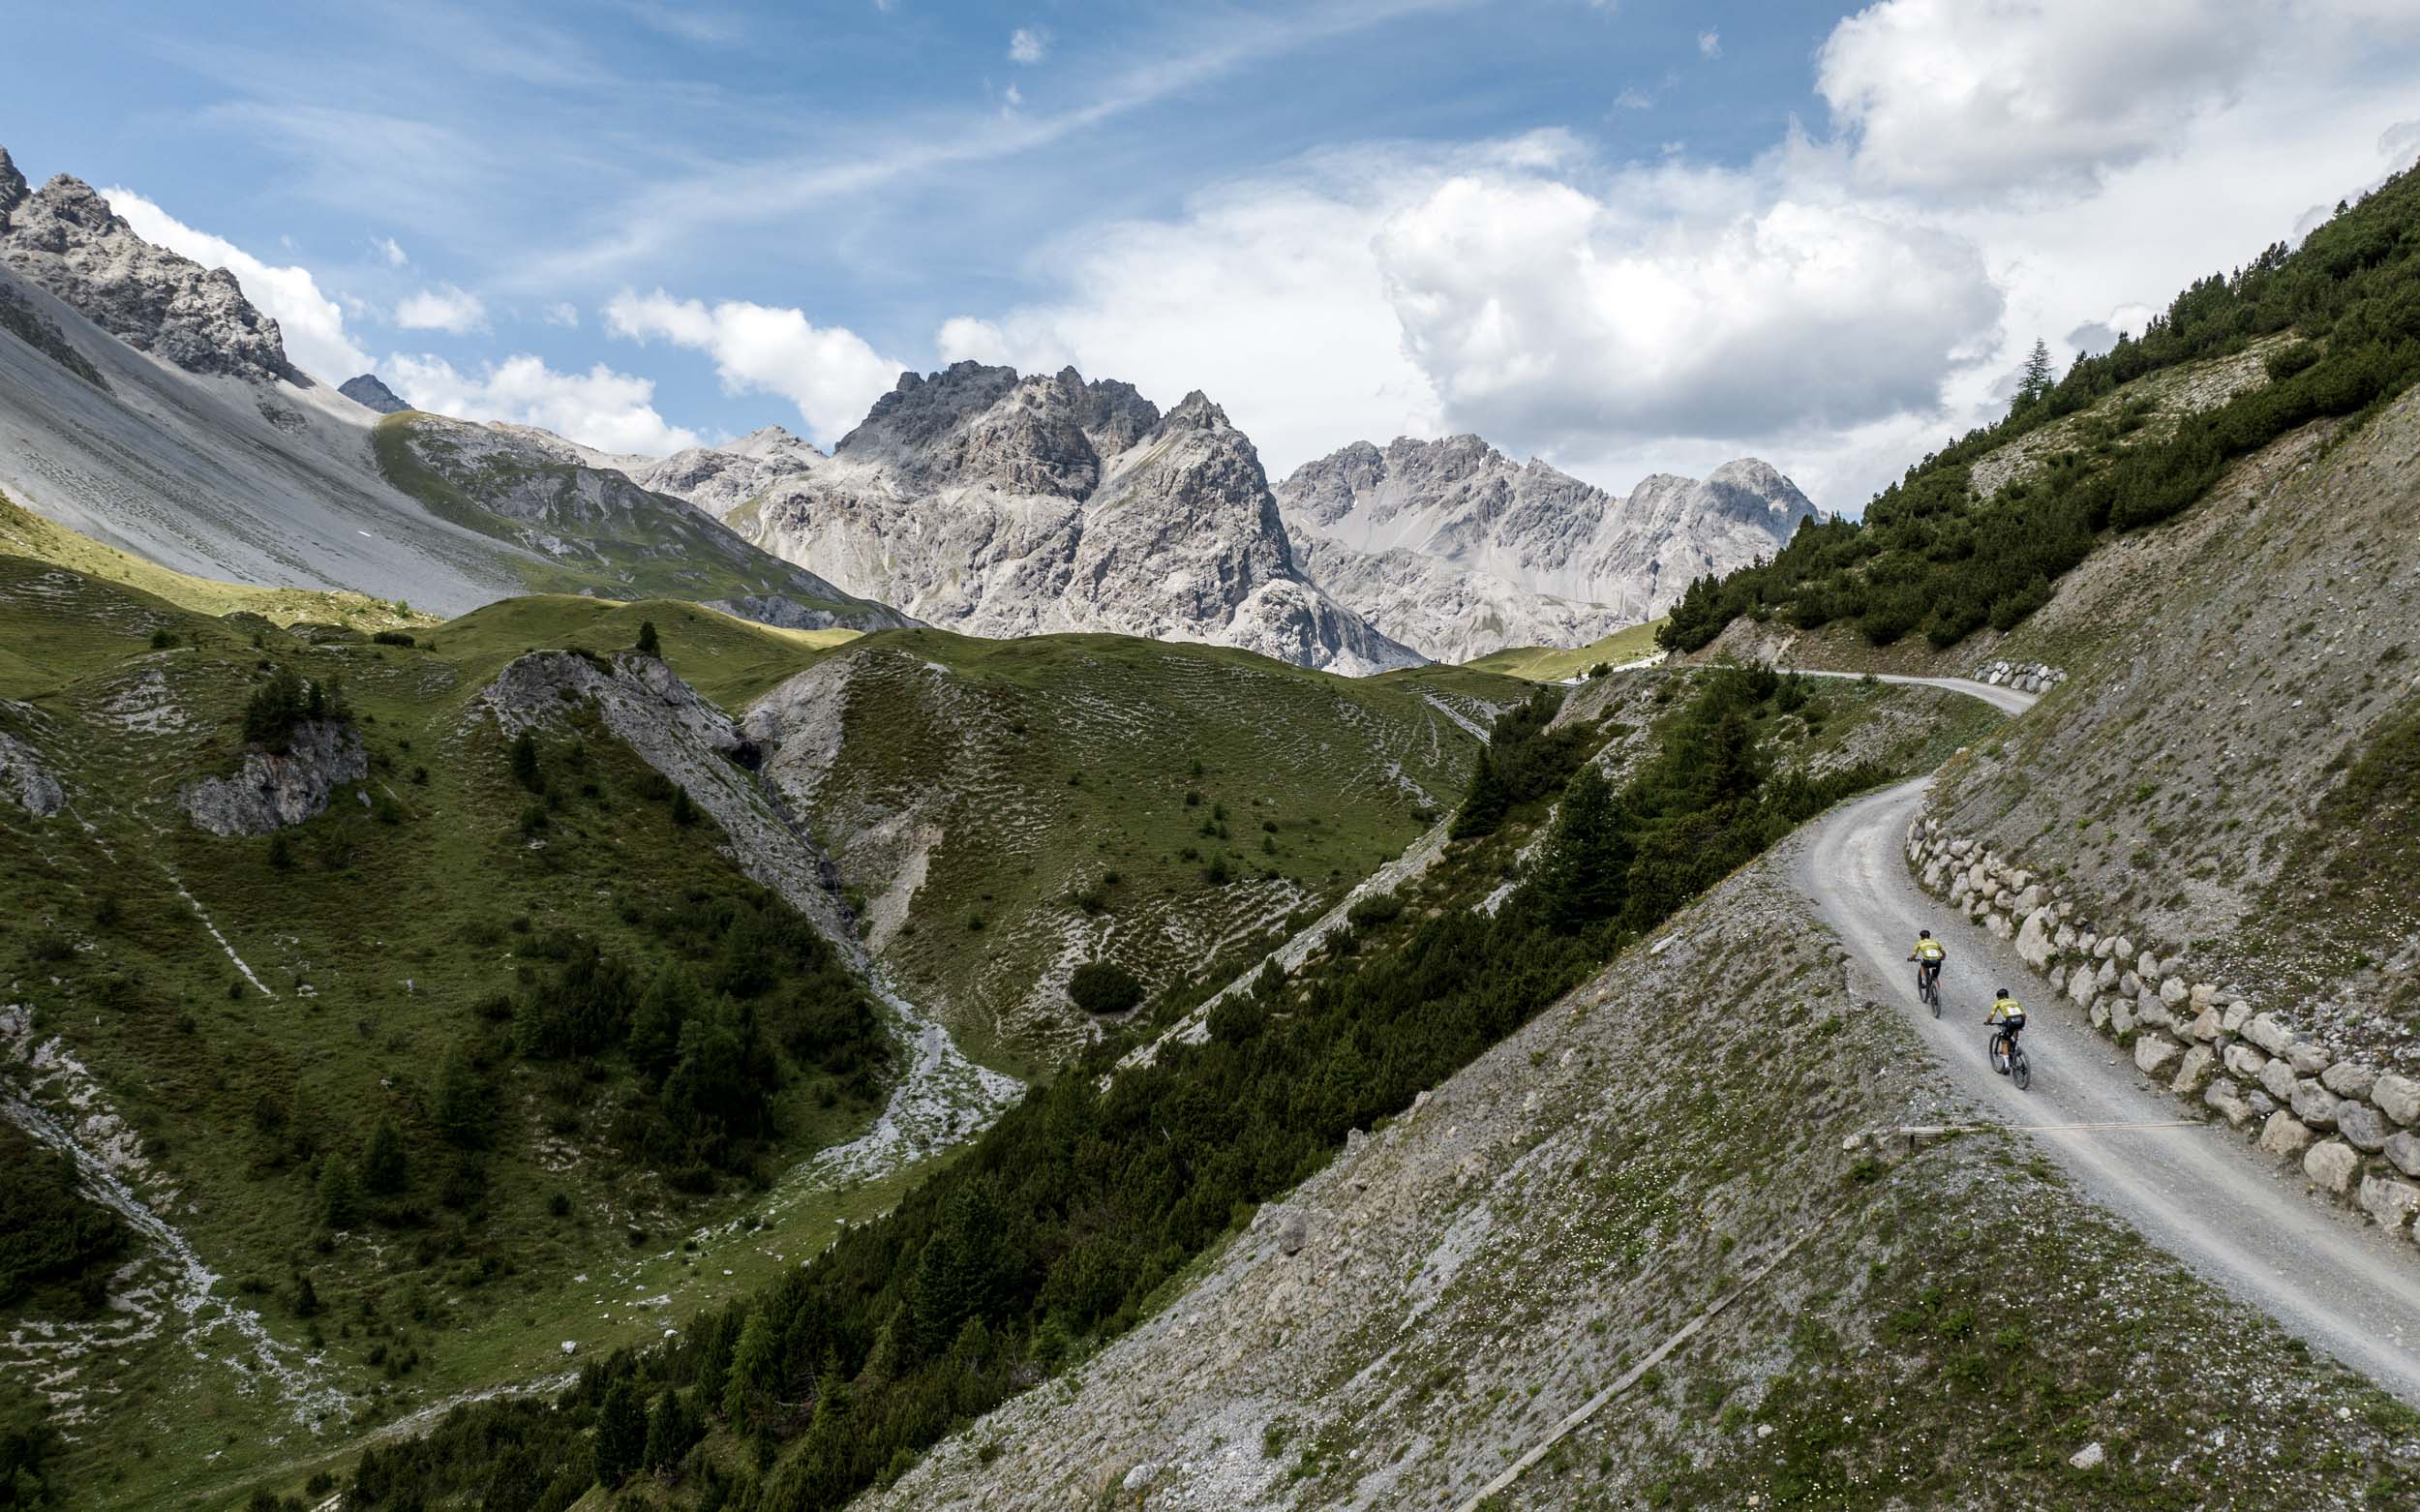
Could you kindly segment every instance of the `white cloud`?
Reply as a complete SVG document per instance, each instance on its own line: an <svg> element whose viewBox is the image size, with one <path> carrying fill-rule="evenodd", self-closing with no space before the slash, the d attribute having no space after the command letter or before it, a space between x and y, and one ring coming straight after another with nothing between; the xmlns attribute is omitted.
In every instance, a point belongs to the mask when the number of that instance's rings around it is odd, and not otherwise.
<svg viewBox="0 0 2420 1512"><path fill-rule="evenodd" d="M2226 104L2257 61L2281 9L2270 0L1884 0L1837 24L1819 53L1817 84L1839 126L1854 141L1860 177L1890 187L1983 197L2011 187L2086 188L2105 170L2139 161L2173 144L2190 116Z"/></svg>
<svg viewBox="0 0 2420 1512"><path fill-rule="evenodd" d="M1615 105L1618 108L1637 110L1651 110L1653 103L1650 97L1639 89L1633 87L1623 89L1616 98Z"/></svg>
<svg viewBox="0 0 2420 1512"><path fill-rule="evenodd" d="M272 266L221 237L187 226L148 199L127 189L112 187L100 191L110 205L142 238L210 267L225 267L236 277L250 301L278 322L289 359L304 371L337 382L369 369L369 358L346 334L342 308L319 289L312 273L299 265Z"/></svg>
<svg viewBox="0 0 2420 1512"><path fill-rule="evenodd" d="M417 408L479 421L498 420L538 426L605 452L662 455L700 443L696 433L669 423L653 408L653 381L595 364L585 373L558 373L534 355L518 354L469 376L436 355L394 353L381 365L381 378Z"/></svg>
<svg viewBox="0 0 2420 1512"><path fill-rule="evenodd" d="M404 249L391 237L377 238L374 243L390 267L401 267L408 264L408 258Z"/></svg>
<svg viewBox="0 0 2420 1512"><path fill-rule="evenodd" d="M580 323L580 316L577 307L569 301L556 301L545 306L541 316L547 324L566 328L576 328Z"/></svg>
<svg viewBox="0 0 2420 1512"><path fill-rule="evenodd" d="M891 387L904 365L880 355L867 342L845 328L814 326L799 309L764 306L742 301L722 301L710 306L698 299L677 299L660 288L648 296L625 290L608 304L604 317L614 334L640 341L662 339L711 354L726 393L765 392L790 399L813 439L829 443L860 421L874 399Z"/></svg>
<svg viewBox="0 0 2420 1512"><path fill-rule="evenodd" d="M1698 34L1697 46L1701 57L1711 60L1721 56L1722 50L1718 30L1709 29Z"/></svg>
<svg viewBox="0 0 2420 1512"><path fill-rule="evenodd" d="M405 329L434 329L459 335L485 329L488 318L483 302L475 295L449 284L414 292L400 303L393 316L394 324Z"/></svg>
<svg viewBox="0 0 2420 1512"><path fill-rule="evenodd" d="M1037 28L1021 27L1013 31L1010 40L1007 55L1011 61L1026 65L1039 64L1046 56L1049 45L1048 34Z"/></svg>
<svg viewBox="0 0 2420 1512"><path fill-rule="evenodd" d="M1455 422L1548 447L1863 424L1902 410L1937 408L1945 380L1996 333L2002 301L1976 248L1960 237L1864 206L1825 201L1737 174L1677 170L1622 173L1600 194L1545 176L1459 174L1391 219L1376 240L1378 261L1414 357L1431 376Z"/></svg>
<svg viewBox="0 0 2420 1512"><path fill-rule="evenodd" d="M1004 110L1013 111L1023 105L1023 97L1018 87L1012 82L1003 91Z"/></svg>

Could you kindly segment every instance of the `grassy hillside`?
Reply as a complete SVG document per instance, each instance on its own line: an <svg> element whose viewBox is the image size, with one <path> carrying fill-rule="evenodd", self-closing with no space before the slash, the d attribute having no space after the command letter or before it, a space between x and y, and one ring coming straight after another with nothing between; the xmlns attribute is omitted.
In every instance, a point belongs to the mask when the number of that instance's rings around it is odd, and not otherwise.
<svg viewBox="0 0 2420 1512"><path fill-rule="evenodd" d="M50 1458L74 1506L162 1505L458 1392L561 1369L561 1340L591 1350L659 1337L667 1316L777 1272L889 1198L887 1186L798 1192L780 1184L803 1157L865 1130L896 1071L878 1007L803 922L720 853L717 827L584 711L571 708L520 757L469 701L522 647L573 642L615 651L652 615L675 660L703 667L734 698L818 653L812 641L684 607L568 600L489 610L394 646L355 635L313 642L254 620L223 620L133 587L17 556L0 559L0 1053L60 1141L82 1149L88 1193L113 1182L133 1267L99 1304L58 1259L32 1255L38 1282L12 1311L44 1326L0 1335L0 1375L42 1382L69 1437ZM267 760L288 725L260 730L257 700L288 673L366 747L368 777L337 782L327 811L275 834L212 835L189 821L178 797L192 781ZM27 764L64 790L65 809L40 817L21 802Z"/></svg>
<svg viewBox="0 0 2420 1512"><path fill-rule="evenodd" d="M408 605L390 603L353 592L266 588L217 582L181 573L106 545L33 513L0 494L0 553L54 563L99 580L121 584L200 615L256 614L283 627L304 621L340 625L370 631L419 626L435 622L435 617L413 612Z"/></svg>
<svg viewBox="0 0 2420 1512"><path fill-rule="evenodd" d="M1703 649L1737 619L1777 620L1803 631L1845 622L1872 645L1887 646L1920 631L1936 650L1953 646L1986 626L2006 633L2049 600L2053 583L2110 541L2175 516L2206 494L2227 466L2314 419L2362 416L2410 386L2420 366L2420 172L2405 172L2316 229L2296 250L2276 244L2234 272L2196 282L2143 332L2018 400L2009 416L1926 458L1868 505L1862 519L1805 525L1772 560L1691 585L1660 638L1676 651Z"/></svg>
<svg viewBox="0 0 2420 1512"><path fill-rule="evenodd" d="M1655 636L1666 620L1659 620L1625 628L1581 648L1530 647L1507 648L1467 663L1472 669L1537 681L1562 681L1586 675L1597 666L1621 666L1654 654L1659 647Z"/></svg>
<svg viewBox="0 0 2420 1512"><path fill-rule="evenodd" d="M483 681L514 657L530 650L579 649L603 652L635 647L645 623L657 626L661 655L677 674L702 694L736 716L772 687L862 633L852 629L797 630L766 625L685 601L662 599L624 603L580 595L532 595L498 601L429 631L424 636L469 681Z"/></svg>
<svg viewBox="0 0 2420 1512"><path fill-rule="evenodd" d="M1233 650L1095 635L988 642L930 630L878 633L826 655L809 675L761 704L748 728L776 750L769 769L834 854L867 916L868 941L914 996L936 1007L977 1053L1030 1074L1048 1069L1102 1031L1067 995L1073 973L1089 962L1115 962L1145 999L1321 909L1417 836L1460 791L1484 722L1528 692L1520 682L1458 669L1422 669L1356 681L1294 668Z"/></svg>
<svg viewBox="0 0 2420 1512"><path fill-rule="evenodd" d="M641 1496L673 1505L836 1506L868 1482L889 1482L948 1428L1064 1368L1160 1311L1198 1261L1333 1156L1351 1130L1378 1127L1689 898L1830 799L1887 774L1870 764L1813 777L1782 748L1808 705L1805 687L1765 672L1729 670L1629 680L1588 718L1558 722L1552 689L1498 719L1488 764L1475 768L1447 856L1400 894L1370 901L1295 974L1266 974L1256 989L1212 1007L1202 1034L1184 1034L1174 1000L1020 1105L892 1213L746 1306L696 1320L677 1346L591 1368L553 1413L513 1408L465 1414L432 1439L364 1457L353 1483L366 1497L571 1499L591 1481L660 1469ZM1610 739L1642 745L1617 790L1588 759ZM1153 1057L1113 1073L1123 1049L1164 1032Z"/></svg>
<svg viewBox="0 0 2420 1512"><path fill-rule="evenodd" d="M605 591L618 598L664 597L713 602L776 594L804 611L829 615L838 623L862 626L899 622L890 611L841 592L814 575L764 553L681 499L648 492L620 473L551 456L529 442L459 421L408 410L383 417L371 434L378 468L387 480L453 524L532 549L552 563L528 574L532 592Z"/></svg>

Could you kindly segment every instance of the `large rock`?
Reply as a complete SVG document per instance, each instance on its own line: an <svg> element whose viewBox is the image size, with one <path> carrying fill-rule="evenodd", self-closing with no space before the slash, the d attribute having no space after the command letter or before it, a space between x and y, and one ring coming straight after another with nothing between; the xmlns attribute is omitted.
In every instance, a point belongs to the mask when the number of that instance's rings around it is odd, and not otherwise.
<svg viewBox="0 0 2420 1512"><path fill-rule="evenodd" d="M2368 1096L2375 1104L2398 1123L2407 1127L2420 1122L2420 1081L2396 1074L2380 1074L2374 1081Z"/></svg>
<svg viewBox="0 0 2420 1512"><path fill-rule="evenodd" d="M2168 976L2160 983L2159 994L2163 1002L2173 1011L2187 1004L2191 996L2191 987L2181 977Z"/></svg>
<svg viewBox="0 0 2420 1512"><path fill-rule="evenodd" d="M2367 1153L2379 1153L2396 1131L2383 1114L2366 1103L2345 1099L2338 1103L2335 1115L2337 1132L2348 1142Z"/></svg>
<svg viewBox="0 0 2420 1512"><path fill-rule="evenodd" d="M2240 1128L2255 1116L2255 1111L2245 1099L2239 1086L2231 1079L2221 1077L2212 1081L2204 1094L2205 1104L2224 1116L2232 1127Z"/></svg>
<svg viewBox="0 0 2420 1512"><path fill-rule="evenodd" d="M2390 1178L2372 1175L2362 1178L2358 1191L2358 1204L2383 1227L2394 1230L2403 1228L2420 1207L2420 1187Z"/></svg>
<svg viewBox="0 0 2420 1512"><path fill-rule="evenodd" d="M2136 1039L2133 1047L2134 1059L2138 1069L2145 1074L2157 1076L2177 1061L2183 1050L2175 1042L2156 1033L2147 1033Z"/></svg>
<svg viewBox="0 0 2420 1512"><path fill-rule="evenodd" d="M2382 1151L2386 1159L2406 1175L2420 1176L2420 1134L2401 1131L2384 1141Z"/></svg>
<svg viewBox="0 0 2420 1512"><path fill-rule="evenodd" d="M317 719L296 725L284 752L246 751L234 777L205 778L190 784L179 797L182 804L195 826L219 835L259 835L303 823L324 810L336 787L367 777L369 758L360 737L350 724Z"/></svg>
<svg viewBox="0 0 2420 1512"><path fill-rule="evenodd" d="M2080 965L2070 976L2067 986L2067 995L2079 1006L2091 1006L2099 990L2093 972Z"/></svg>
<svg viewBox="0 0 2420 1512"><path fill-rule="evenodd" d="M2294 1032L2273 1013L2262 1013L2253 1016L2243 1031L2246 1036L2262 1049L2273 1055L2284 1055L2294 1042Z"/></svg>
<svg viewBox="0 0 2420 1512"><path fill-rule="evenodd" d="M2196 1043L2184 1051L2171 1086L2173 1093L2191 1097L2210 1075L2215 1068L2216 1055L2209 1045Z"/></svg>
<svg viewBox="0 0 2420 1512"><path fill-rule="evenodd" d="M2312 1145L2317 1135L2288 1113L2280 1109L2269 1115L2257 1141L2259 1149L2274 1156L2288 1157L2296 1155Z"/></svg>
<svg viewBox="0 0 2420 1512"><path fill-rule="evenodd" d="M2257 1079L2268 1063L2268 1057L2249 1044L2237 1043L2226 1045L2223 1055L2224 1064L2229 1074L2249 1079Z"/></svg>
<svg viewBox="0 0 2420 1512"><path fill-rule="evenodd" d="M2294 1074L2290 1064L2283 1060L2270 1060L2261 1070L2257 1078L2262 1087L2282 1104L2290 1104L2294 1096L2298 1079Z"/></svg>
<svg viewBox="0 0 2420 1512"><path fill-rule="evenodd" d="M2368 1098L2378 1079L2378 1072L2374 1068L2350 1061L2340 1061L2326 1069L2321 1077L2322 1083L2331 1091L2347 1098Z"/></svg>
<svg viewBox="0 0 2420 1512"><path fill-rule="evenodd" d="M2242 1034L2253 1016L2252 1004L2240 999L2228 1002L2222 1015L2222 1030L2228 1034Z"/></svg>
<svg viewBox="0 0 2420 1512"><path fill-rule="evenodd" d="M2303 1167L2308 1178L2316 1186L2340 1195L2349 1193L2360 1166L2360 1156L2351 1147L2338 1140L2327 1140L2309 1147L2303 1158Z"/></svg>
<svg viewBox="0 0 2420 1512"><path fill-rule="evenodd" d="M2285 1050L2285 1056L2294 1066L2299 1074L2315 1076L2331 1066L2333 1057L2325 1047L2308 1040L2298 1040Z"/></svg>
<svg viewBox="0 0 2420 1512"><path fill-rule="evenodd" d="M2206 1009L2193 1019L2186 1031L2195 1040L2207 1043L2215 1043L2222 1035L2220 1015L2216 1009Z"/></svg>
<svg viewBox="0 0 2420 1512"><path fill-rule="evenodd" d="M65 792L58 780L47 771L32 747L0 731L0 794L5 794L35 818L45 817L58 813L65 803Z"/></svg>
<svg viewBox="0 0 2420 1512"><path fill-rule="evenodd" d="M2314 1079L2302 1078L2297 1080L2288 1104L2297 1118L2315 1129L2326 1131L2334 1129L2338 1121L2338 1110L2344 1103Z"/></svg>
<svg viewBox="0 0 2420 1512"><path fill-rule="evenodd" d="M2054 952L2047 912L2038 906L2024 915L2024 921L2015 937L2015 950L2020 959L2032 970L2039 972L2046 967Z"/></svg>

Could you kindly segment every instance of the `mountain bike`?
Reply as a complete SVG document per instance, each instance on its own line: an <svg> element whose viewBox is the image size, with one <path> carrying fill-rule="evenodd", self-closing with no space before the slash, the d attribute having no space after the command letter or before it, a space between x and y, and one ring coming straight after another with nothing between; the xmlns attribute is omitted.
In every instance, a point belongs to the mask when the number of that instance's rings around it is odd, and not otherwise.
<svg viewBox="0 0 2420 1512"><path fill-rule="evenodd" d="M2005 1068L2013 1084L2022 1092L2030 1084L2030 1066L2019 1042L2010 1037L2004 1028L1995 1027L1989 1045L1988 1054L1995 1068Z"/></svg>
<svg viewBox="0 0 2420 1512"><path fill-rule="evenodd" d="M1941 1000L1937 983L1937 967L1927 970L1929 963L1919 962L1917 975L1920 1000L1929 1007L1934 1017L1939 1018L1941 1014Z"/></svg>

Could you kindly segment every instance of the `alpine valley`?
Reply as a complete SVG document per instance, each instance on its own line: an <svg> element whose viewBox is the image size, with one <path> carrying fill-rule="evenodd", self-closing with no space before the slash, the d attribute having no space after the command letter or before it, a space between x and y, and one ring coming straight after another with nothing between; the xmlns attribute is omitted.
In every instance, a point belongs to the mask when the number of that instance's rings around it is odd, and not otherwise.
<svg viewBox="0 0 2420 1512"><path fill-rule="evenodd" d="M146 241L105 195L64 174L36 189L0 154L0 1508L388 1509L2071 1507L2420 1505L2420 923L2396 885L2420 854L2420 178L2405 173L2178 298L2138 334L2023 381L2007 408L1843 514L1754 458L1614 493L1469 435L1345 443L1273 484L1253 442L1212 397L965 360L900 376L828 450L776 425L662 456L620 455L527 424L433 412L424 373L308 374L237 277ZM2022 1079L1984 1059L1985 982L2032 1001ZM1923 1012L1902 959L1918 926L1946 942L1953 1013Z"/></svg>

